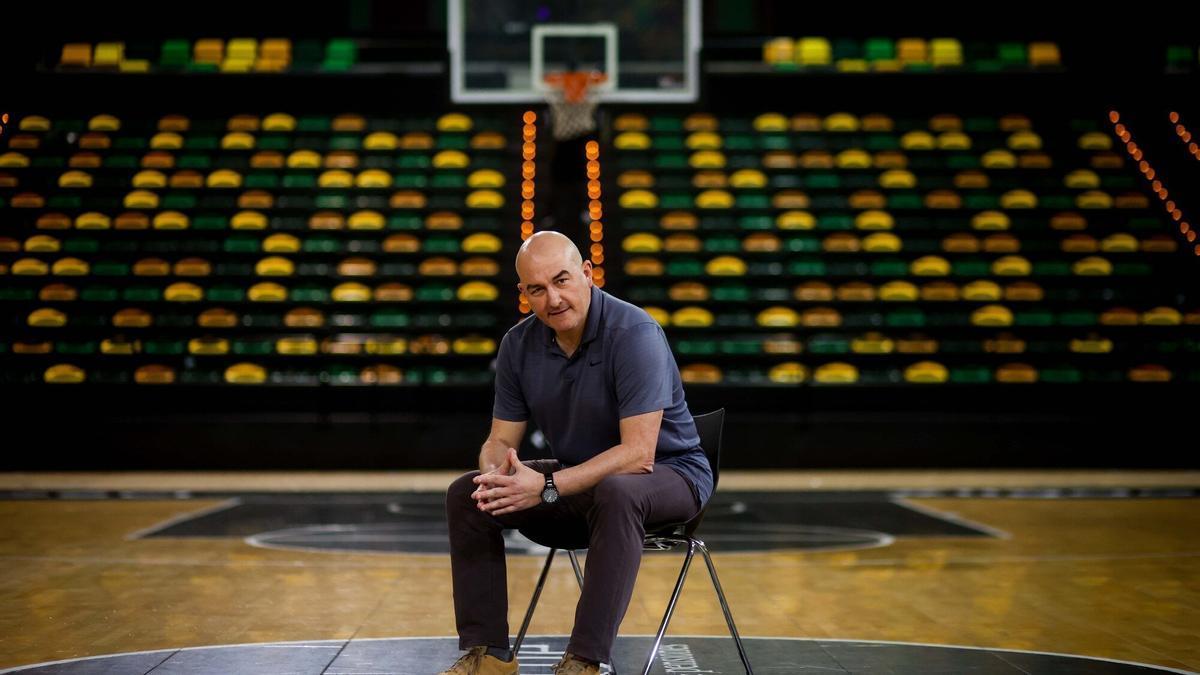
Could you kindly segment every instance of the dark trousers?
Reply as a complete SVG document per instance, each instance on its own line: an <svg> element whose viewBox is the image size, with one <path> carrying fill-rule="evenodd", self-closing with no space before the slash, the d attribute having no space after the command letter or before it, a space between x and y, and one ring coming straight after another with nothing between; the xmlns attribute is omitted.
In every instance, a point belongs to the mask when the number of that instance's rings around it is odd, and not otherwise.
<svg viewBox="0 0 1200 675"><path fill-rule="evenodd" d="M560 501L497 517L480 511L470 496L477 487L472 480L479 472L470 472L453 481L447 493L447 505L455 610L461 650L479 645L509 648L507 581L503 529L518 529L531 538L564 549L588 549L584 573L585 581L567 651L592 661L611 663L611 648L629 603L640 564L645 530L691 519L700 509L688 480L672 469L659 463L652 473L608 476L587 492L561 497ZM556 460L534 460L523 463L542 473L561 468Z"/></svg>

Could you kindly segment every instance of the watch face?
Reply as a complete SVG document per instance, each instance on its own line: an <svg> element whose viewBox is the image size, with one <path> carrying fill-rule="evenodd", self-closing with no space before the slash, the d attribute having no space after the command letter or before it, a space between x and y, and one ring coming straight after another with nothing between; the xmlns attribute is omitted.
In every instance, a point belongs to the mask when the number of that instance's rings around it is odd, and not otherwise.
<svg viewBox="0 0 1200 675"><path fill-rule="evenodd" d="M543 502L547 503L551 503L556 502L559 496L557 490L550 488L545 488L542 493L542 498Z"/></svg>

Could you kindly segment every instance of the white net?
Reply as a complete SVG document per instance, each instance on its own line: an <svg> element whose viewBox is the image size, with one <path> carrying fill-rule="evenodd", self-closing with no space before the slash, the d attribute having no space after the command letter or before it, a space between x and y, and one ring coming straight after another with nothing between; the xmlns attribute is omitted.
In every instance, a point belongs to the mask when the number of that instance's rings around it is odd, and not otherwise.
<svg viewBox="0 0 1200 675"><path fill-rule="evenodd" d="M567 140L591 133L596 129L595 112L598 102L596 96L590 92L579 102L568 102L561 90L555 90L548 95L548 100L551 112L551 130L553 137L557 140Z"/></svg>

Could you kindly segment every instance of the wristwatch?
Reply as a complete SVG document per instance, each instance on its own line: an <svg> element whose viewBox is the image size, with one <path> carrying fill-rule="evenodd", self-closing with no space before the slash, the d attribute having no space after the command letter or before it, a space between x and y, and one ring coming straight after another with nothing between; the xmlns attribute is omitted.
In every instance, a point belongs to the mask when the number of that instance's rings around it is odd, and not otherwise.
<svg viewBox="0 0 1200 675"><path fill-rule="evenodd" d="M553 472L548 472L544 474L545 478L545 484L541 494L541 498L544 503L553 503L557 501L559 497L559 493L553 479Z"/></svg>

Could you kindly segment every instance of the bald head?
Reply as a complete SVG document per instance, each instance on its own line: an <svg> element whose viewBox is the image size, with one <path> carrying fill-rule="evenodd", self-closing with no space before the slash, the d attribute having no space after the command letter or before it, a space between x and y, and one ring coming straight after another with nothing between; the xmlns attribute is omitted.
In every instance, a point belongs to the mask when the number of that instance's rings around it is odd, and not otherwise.
<svg viewBox="0 0 1200 675"><path fill-rule="evenodd" d="M522 244L516 257L516 270L519 278L524 279L531 270L546 267L554 267L576 271L582 268L583 261L580 251L568 237L556 231L542 231L534 234Z"/></svg>

